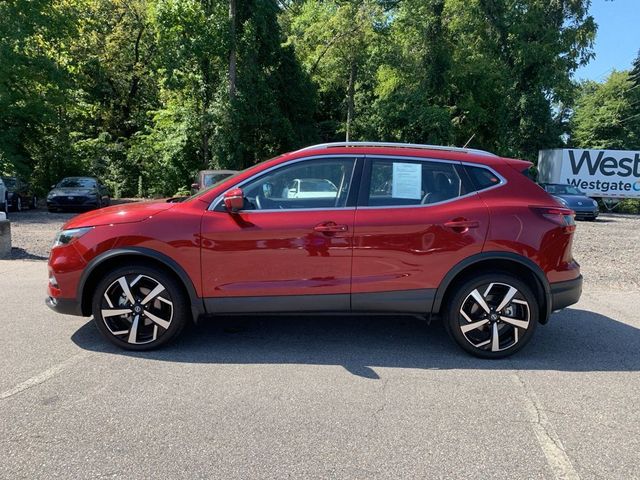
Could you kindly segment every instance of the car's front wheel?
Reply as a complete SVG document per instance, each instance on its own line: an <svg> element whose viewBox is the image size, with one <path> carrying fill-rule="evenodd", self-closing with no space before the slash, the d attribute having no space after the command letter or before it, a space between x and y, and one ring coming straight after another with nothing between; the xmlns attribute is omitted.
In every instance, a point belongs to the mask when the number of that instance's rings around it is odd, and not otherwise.
<svg viewBox="0 0 640 480"><path fill-rule="evenodd" d="M457 285L456 290L450 298L445 315L445 327L452 337L465 351L482 358L501 358L511 355L525 346L532 337L537 325L539 308L537 299L528 285L515 276L505 273L476 275Z"/></svg>
<svg viewBox="0 0 640 480"><path fill-rule="evenodd" d="M118 268L105 275L96 288L92 305L93 316L99 330L108 340L120 347L131 350L149 350L165 344L177 336L182 330L187 322L189 307L187 300L177 281L163 270L142 265L134 265Z"/></svg>

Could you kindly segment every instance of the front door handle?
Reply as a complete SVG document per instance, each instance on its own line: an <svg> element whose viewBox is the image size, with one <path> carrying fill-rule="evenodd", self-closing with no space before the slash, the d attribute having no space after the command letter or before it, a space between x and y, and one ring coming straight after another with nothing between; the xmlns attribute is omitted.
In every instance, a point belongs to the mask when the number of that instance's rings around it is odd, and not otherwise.
<svg viewBox="0 0 640 480"><path fill-rule="evenodd" d="M344 224L337 224L334 222L328 221L330 222L324 222L319 224L314 227L314 231L324 233L329 233L348 232L348 226Z"/></svg>
<svg viewBox="0 0 640 480"><path fill-rule="evenodd" d="M471 228L477 228L480 226L478 221L474 221L461 218L459 219L455 219L444 223L444 226L453 230L459 233L465 233Z"/></svg>

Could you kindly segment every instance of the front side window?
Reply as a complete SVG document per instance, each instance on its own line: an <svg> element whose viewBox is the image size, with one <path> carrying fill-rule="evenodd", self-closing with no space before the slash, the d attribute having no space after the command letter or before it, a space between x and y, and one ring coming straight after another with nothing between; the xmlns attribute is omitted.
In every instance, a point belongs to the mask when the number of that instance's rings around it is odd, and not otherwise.
<svg viewBox="0 0 640 480"><path fill-rule="evenodd" d="M455 198L466 193L458 172L454 164L445 162L425 161L406 159L372 159L371 174L367 206L404 206L433 204Z"/></svg>
<svg viewBox="0 0 640 480"><path fill-rule="evenodd" d="M8 177L0 180L0 184L1 186L4 181L5 186L9 188L12 188L16 186L16 179Z"/></svg>
<svg viewBox="0 0 640 480"><path fill-rule="evenodd" d="M244 210L272 210L295 209L324 208L340 208L346 206L355 162L353 158L335 158L306 160L285 165L261 176L241 186L246 197Z"/></svg>

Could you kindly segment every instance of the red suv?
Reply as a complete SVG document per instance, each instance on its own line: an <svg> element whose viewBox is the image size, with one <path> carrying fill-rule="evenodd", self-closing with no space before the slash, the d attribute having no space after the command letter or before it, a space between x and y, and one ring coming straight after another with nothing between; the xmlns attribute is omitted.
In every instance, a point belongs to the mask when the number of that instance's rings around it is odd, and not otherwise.
<svg viewBox="0 0 640 480"><path fill-rule="evenodd" d="M59 231L49 258L48 306L59 312L94 317L97 326L107 339L125 349L144 350L163 345L177 336L187 323L204 315L270 313L392 313L442 317L450 336L466 351L485 358L504 357L522 348L531 338L538 323L546 324L551 312L579 301L583 278L570 250L575 226L572 211L563 207L526 176L530 163L475 150L433 146L353 142L316 145L269 160L225 179L181 203L149 202L107 208L74 217ZM303 194L291 194L296 182L311 185Z"/></svg>

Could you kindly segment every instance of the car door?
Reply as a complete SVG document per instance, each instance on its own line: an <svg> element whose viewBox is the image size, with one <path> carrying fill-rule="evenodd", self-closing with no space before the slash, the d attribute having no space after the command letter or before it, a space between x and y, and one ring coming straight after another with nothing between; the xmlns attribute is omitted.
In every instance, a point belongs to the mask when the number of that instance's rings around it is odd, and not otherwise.
<svg viewBox="0 0 640 480"><path fill-rule="evenodd" d="M460 162L400 157L367 157L355 218L352 293L352 310L357 311L405 311L425 314L430 311L437 287L451 267L468 256L481 252L487 231L489 219L487 208L472 188Z"/></svg>
<svg viewBox="0 0 640 480"><path fill-rule="evenodd" d="M201 235L202 282L207 310L212 312L291 311L328 311L349 309L353 228L360 163L351 155L301 159L279 165L235 186L243 189L245 207L236 213L227 212L221 199L215 201L203 217ZM334 197L294 198L289 197L289 187L293 181L304 178L321 178L340 186Z"/></svg>

